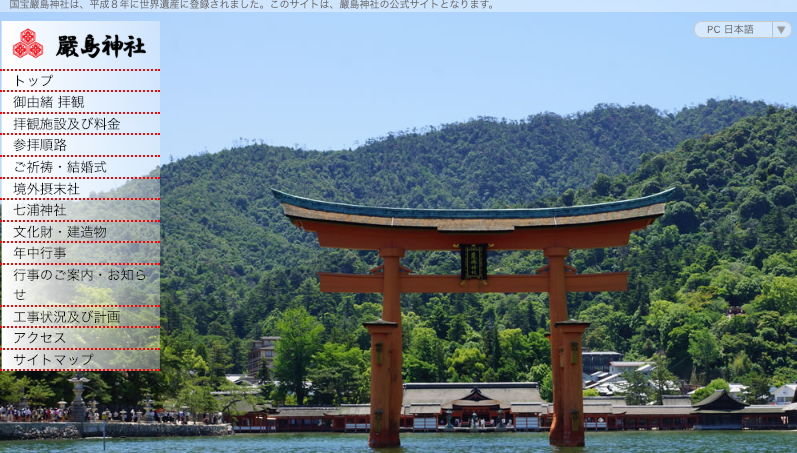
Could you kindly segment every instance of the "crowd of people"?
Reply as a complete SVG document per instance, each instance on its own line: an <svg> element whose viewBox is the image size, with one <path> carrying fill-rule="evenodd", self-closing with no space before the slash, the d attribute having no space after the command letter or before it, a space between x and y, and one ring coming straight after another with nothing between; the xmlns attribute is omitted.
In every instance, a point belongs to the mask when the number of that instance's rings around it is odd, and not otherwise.
<svg viewBox="0 0 797 453"><path fill-rule="evenodd" d="M58 408L44 408L16 407L9 405L0 407L0 422L61 422L69 420L69 408L62 409ZM181 424L194 423L215 424L223 424L223 417L222 412L198 414L193 417L189 411L167 411L161 410L154 413L152 418L153 422ZM146 420L146 414L143 410L137 412L133 407L128 411L118 411L108 412L108 419L112 421L127 422L138 422ZM102 411L93 411L87 408L85 416L87 422L93 421L98 422L103 419Z"/></svg>
<svg viewBox="0 0 797 453"><path fill-rule="evenodd" d="M495 417L491 419L477 417L475 423L478 428L494 427L499 426L500 422L499 418ZM458 418L453 418L451 421L453 427L470 427L473 422L475 421L471 418L470 420L467 419L462 421ZM503 422L507 428L511 428L512 424L511 420L504 419ZM441 427L447 424L441 417L440 422Z"/></svg>
<svg viewBox="0 0 797 453"><path fill-rule="evenodd" d="M153 420L156 422L185 424L191 422L199 422L201 416L204 424L221 424L223 419L221 412L212 414L204 413L193 417L189 411L165 411L161 410L153 413ZM137 413L132 409L124 414L116 411L110 414L110 419L125 422L138 422L139 414L143 420L147 418L145 413Z"/></svg>
<svg viewBox="0 0 797 453"><path fill-rule="evenodd" d="M36 408L32 409L28 407L19 408L12 405L0 406L0 422L51 422L64 421L68 420L69 414L69 409L51 408Z"/></svg>

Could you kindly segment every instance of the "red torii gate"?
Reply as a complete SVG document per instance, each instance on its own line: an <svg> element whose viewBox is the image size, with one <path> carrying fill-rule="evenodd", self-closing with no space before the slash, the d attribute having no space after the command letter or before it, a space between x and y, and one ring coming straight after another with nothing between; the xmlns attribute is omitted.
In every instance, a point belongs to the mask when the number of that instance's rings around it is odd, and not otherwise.
<svg viewBox="0 0 797 453"><path fill-rule="evenodd" d="M400 293L437 293L486 292L507 293L548 292L550 309L554 418L549 437L552 446L584 446L582 384L581 337L588 324L567 320L566 292L626 291L628 272L593 274L577 274L575 269L564 264L570 250L626 246L631 232L643 229L664 213L665 203L671 194L671 190L637 199L583 206L538 209L452 210L369 207L313 200L271 190L282 205L284 213L296 226L316 233L321 247L379 251L384 264L372 270L370 275L319 273L321 292L383 293L383 312L381 320L365 324L372 336L371 419L369 445L373 447L400 446L399 427L403 390L401 373L402 353ZM542 250L549 263L532 275L486 275L486 269L479 269L479 278L468 279L479 263L474 259L473 270L465 257L483 256L487 248L492 251L507 250ZM412 275L410 270L399 264L406 250L462 251L464 271L462 275ZM472 253L464 249L474 245Z"/></svg>

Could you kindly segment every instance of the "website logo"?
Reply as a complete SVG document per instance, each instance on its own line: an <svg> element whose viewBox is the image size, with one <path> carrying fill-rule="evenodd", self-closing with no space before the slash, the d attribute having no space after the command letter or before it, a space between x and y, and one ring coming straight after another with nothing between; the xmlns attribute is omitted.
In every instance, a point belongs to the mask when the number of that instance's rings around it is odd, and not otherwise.
<svg viewBox="0 0 797 453"><path fill-rule="evenodd" d="M25 55L29 55L35 58L37 58L43 54L43 47L40 43L36 42L36 34L32 29L27 29L21 32L20 37L21 41L13 45L13 54L20 58L24 57Z"/></svg>

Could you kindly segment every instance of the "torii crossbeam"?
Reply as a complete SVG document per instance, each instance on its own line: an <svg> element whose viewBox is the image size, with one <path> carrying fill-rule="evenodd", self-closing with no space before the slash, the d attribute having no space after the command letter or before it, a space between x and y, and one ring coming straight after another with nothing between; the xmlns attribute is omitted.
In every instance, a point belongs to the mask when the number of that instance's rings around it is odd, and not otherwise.
<svg viewBox="0 0 797 453"><path fill-rule="evenodd" d="M298 227L315 232L322 247L378 251L384 263L367 275L319 273L322 292L383 293L383 320L365 324L372 336L371 421L369 444L373 447L400 446L399 428L402 399L402 355L400 293L506 293L547 292L549 296L554 402L554 421L549 435L551 444L558 446L584 446L582 387L581 336L588 324L567 320L566 292L623 291L627 289L627 272L595 274L579 274L564 262L570 250L626 246L632 232L643 229L664 213L665 203L672 193L672 189L648 197L592 205L556 208L475 210L414 209L359 206L308 199L273 190L275 197L281 202L285 214ZM531 275L487 275L479 279L465 279L464 275L413 275L399 263L407 250L434 250L461 251L463 244L489 244L489 250L542 250L549 264Z"/></svg>

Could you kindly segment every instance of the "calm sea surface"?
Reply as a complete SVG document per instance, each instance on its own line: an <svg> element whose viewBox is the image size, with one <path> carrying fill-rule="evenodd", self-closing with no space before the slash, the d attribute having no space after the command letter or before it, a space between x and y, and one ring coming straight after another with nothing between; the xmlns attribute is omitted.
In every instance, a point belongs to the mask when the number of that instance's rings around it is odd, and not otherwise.
<svg viewBox="0 0 797 453"><path fill-rule="evenodd" d="M749 453L770 452L797 453L797 431L735 431L729 432L671 431L641 431L637 432L609 432L587 433L587 447L558 450L548 446L546 433L495 433L473 434L468 433L402 434L402 448L381 451L389 452L475 452L492 451L504 453L517 452L623 452L665 453L676 452ZM372 452L366 445L367 434L242 434L221 438L108 439L105 451L125 453L229 452L273 452L282 453L305 452ZM103 440L92 440L0 442L0 452L33 452L82 453L103 451Z"/></svg>

